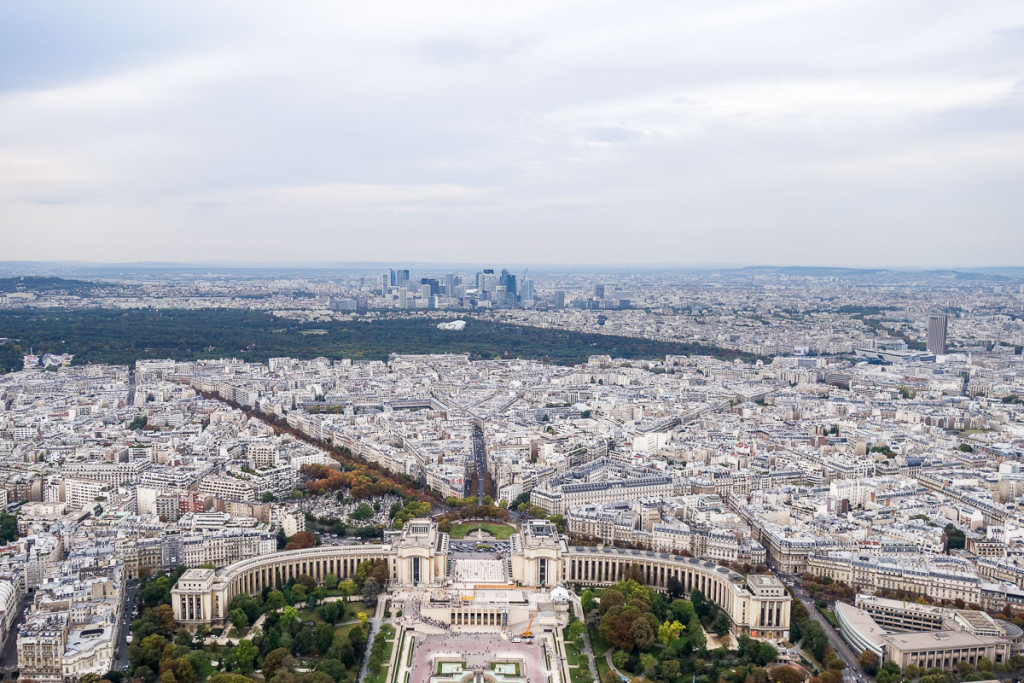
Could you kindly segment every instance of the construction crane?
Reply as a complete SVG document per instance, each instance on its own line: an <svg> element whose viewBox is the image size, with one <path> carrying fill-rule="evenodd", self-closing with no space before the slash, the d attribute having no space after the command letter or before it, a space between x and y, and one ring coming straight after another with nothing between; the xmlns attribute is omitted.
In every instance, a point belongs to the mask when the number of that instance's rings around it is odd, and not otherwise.
<svg viewBox="0 0 1024 683"><path fill-rule="evenodd" d="M531 617L531 618L525 631L521 633L521 637L525 639L531 639L535 636L530 630L535 617L535 615Z"/></svg>

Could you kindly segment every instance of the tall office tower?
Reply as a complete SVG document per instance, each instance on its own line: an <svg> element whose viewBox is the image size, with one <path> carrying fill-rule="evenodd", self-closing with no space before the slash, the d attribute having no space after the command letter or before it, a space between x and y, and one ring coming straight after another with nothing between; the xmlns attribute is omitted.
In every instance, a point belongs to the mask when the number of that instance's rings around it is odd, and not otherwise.
<svg viewBox="0 0 1024 683"><path fill-rule="evenodd" d="M381 295L385 295L388 293L389 283L389 274L382 274L380 280Z"/></svg>
<svg viewBox="0 0 1024 683"><path fill-rule="evenodd" d="M435 278L421 278L420 285L428 285L430 288L430 295L436 295L440 293L440 285L439 281Z"/></svg>
<svg viewBox="0 0 1024 683"><path fill-rule="evenodd" d="M553 297L553 307L559 309L564 308L565 304L565 292L561 290L555 290Z"/></svg>
<svg viewBox="0 0 1024 683"><path fill-rule="evenodd" d="M400 288L398 295L398 307L401 309L406 309L408 306L408 296L406 288Z"/></svg>
<svg viewBox="0 0 1024 683"><path fill-rule="evenodd" d="M524 279L520 292L521 300L525 302L532 301L534 297L533 284L533 279Z"/></svg>
<svg viewBox="0 0 1024 683"><path fill-rule="evenodd" d="M944 314L933 314L928 318L927 343L927 348L928 352L940 355L947 353L947 333L948 317Z"/></svg>
<svg viewBox="0 0 1024 683"><path fill-rule="evenodd" d="M389 270L389 285L393 287L397 285L397 271L393 268Z"/></svg>
<svg viewBox="0 0 1024 683"><path fill-rule="evenodd" d="M450 297L454 296L455 282L455 277L454 273L449 273L445 275L445 294Z"/></svg>
<svg viewBox="0 0 1024 683"><path fill-rule="evenodd" d="M594 284L594 298L601 299L605 298L605 284Z"/></svg>
<svg viewBox="0 0 1024 683"><path fill-rule="evenodd" d="M410 274L408 269L403 269L396 271L396 286L403 286L408 283L410 278Z"/></svg>
<svg viewBox="0 0 1024 683"><path fill-rule="evenodd" d="M502 270L498 285L504 287L507 295L507 303L511 305L515 303L517 294L518 292L516 276L511 274L506 270Z"/></svg>
<svg viewBox="0 0 1024 683"><path fill-rule="evenodd" d="M476 275L477 285L478 292L493 292L495 285L494 269L486 269Z"/></svg>

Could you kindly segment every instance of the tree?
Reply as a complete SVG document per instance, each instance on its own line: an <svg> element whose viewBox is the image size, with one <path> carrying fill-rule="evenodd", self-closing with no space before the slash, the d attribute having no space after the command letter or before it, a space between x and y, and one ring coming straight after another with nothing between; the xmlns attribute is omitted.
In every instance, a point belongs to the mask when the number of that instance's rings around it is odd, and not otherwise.
<svg viewBox="0 0 1024 683"><path fill-rule="evenodd" d="M279 590L272 590L267 594L267 598L263 607L265 611L271 611L279 609L285 606L286 602L283 593Z"/></svg>
<svg viewBox="0 0 1024 683"><path fill-rule="evenodd" d="M285 550L294 550L310 548L316 546L316 537L312 532L306 531L299 531L288 539Z"/></svg>
<svg viewBox="0 0 1024 683"><path fill-rule="evenodd" d="M619 675L615 671L609 670L602 675L601 679L601 683L621 683Z"/></svg>
<svg viewBox="0 0 1024 683"><path fill-rule="evenodd" d="M372 506L366 503L360 503L354 511L350 514L350 518L357 521L365 521L371 519L374 515L374 511Z"/></svg>
<svg viewBox="0 0 1024 683"><path fill-rule="evenodd" d="M356 595L359 589L356 583L351 580L344 580L339 582L338 589L347 597Z"/></svg>
<svg viewBox="0 0 1024 683"><path fill-rule="evenodd" d="M779 666L773 668L769 674L769 678L775 683L802 683L804 676L798 668L791 666Z"/></svg>
<svg viewBox="0 0 1024 683"><path fill-rule="evenodd" d="M667 646L673 640L679 636L684 629L684 625L677 621L666 620L659 626L657 634L658 641Z"/></svg>
<svg viewBox="0 0 1024 683"><path fill-rule="evenodd" d="M173 610L169 604L163 604L146 611L149 615L156 632L165 636L169 636L177 630L177 625L174 616Z"/></svg>
<svg viewBox="0 0 1024 683"><path fill-rule="evenodd" d="M287 606L282 610L280 618L278 622L283 632L287 633L291 631L294 624L298 622L298 613L292 606Z"/></svg>
<svg viewBox="0 0 1024 683"><path fill-rule="evenodd" d="M696 613L691 602L681 599L674 599L669 606L669 610L676 621L678 621L683 624L688 624Z"/></svg>
<svg viewBox="0 0 1024 683"><path fill-rule="evenodd" d="M346 675L346 669L342 662L336 659L325 659L318 664L316 670L330 676L336 682L342 681Z"/></svg>
<svg viewBox="0 0 1024 683"><path fill-rule="evenodd" d="M250 639L241 639L234 650L234 656L238 664L239 671L246 675L252 672L254 663L259 652Z"/></svg>
<svg viewBox="0 0 1024 683"><path fill-rule="evenodd" d="M599 613L602 615L606 614L611 608L625 603L625 597L620 591L615 588L607 588L601 595L600 600Z"/></svg>
<svg viewBox="0 0 1024 683"><path fill-rule="evenodd" d="M303 683L335 683L335 680L328 674L321 671L315 671L305 675L302 680Z"/></svg>
<svg viewBox="0 0 1024 683"><path fill-rule="evenodd" d="M858 662L861 668L870 676L874 676L878 670L879 660L877 655L873 652L869 650L864 650L858 658Z"/></svg>
<svg viewBox="0 0 1024 683"><path fill-rule="evenodd" d="M332 573L328 573L324 579L324 586L328 589L336 589L338 585L339 581L338 577Z"/></svg>
<svg viewBox="0 0 1024 683"><path fill-rule="evenodd" d="M236 629L241 630L246 628L249 624L248 617L244 611L237 608L229 612L229 620Z"/></svg>
<svg viewBox="0 0 1024 683"><path fill-rule="evenodd" d="M326 654L331 647L334 637L334 626L328 623L319 623L314 628L314 632L317 650L321 654Z"/></svg>
<svg viewBox="0 0 1024 683"><path fill-rule="evenodd" d="M308 655L315 654L316 650L316 639L314 627L307 623L301 627L294 637L294 653L302 655Z"/></svg>
<svg viewBox="0 0 1024 683"><path fill-rule="evenodd" d="M663 678L667 681L673 681L681 676L681 662L677 659L665 659L661 665L661 673Z"/></svg>
<svg viewBox="0 0 1024 683"><path fill-rule="evenodd" d="M291 594L291 599L293 603L305 602L307 598L306 588L301 584L297 584L292 587Z"/></svg>
<svg viewBox="0 0 1024 683"><path fill-rule="evenodd" d="M700 590L694 589L690 595L690 601L692 604L695 612L699 617L703 617L710 613L712 605L706 602L704 595Z"/></svg>
<svg viewBox="0 0 1024 683"><path fill-rule="evenodd" d="M368 605L376 603L379 594L381 589L381 585L377 580L370 576L364 583L361 593L364 600Z"/></svg>
<svg viewBox="0 0 1024 683"><path fill-rule="evenodd" d="M624 650L616 650L612 656L612 662L615 666L615 667L620 669L624 668L628 661L629 657L628 653Z"/></svg>
<svg viewBox="0 0 1024 683"><path fill-rule="evenodd" d="M762 667L774 662L778 659L778 650L771 643L763 641L759 641L757 647L756 653L753 654L752 660L755 664Z"/></svg>
<svg viewBox="0 0 1024 683"><path fill-rule="evenodd" d="M719 636L724 636L729 633L731 626L731 622L728 616L724 611L720 610L717 613L711 624L711 630Z"/></svg>
<svg viewBox="0 0 1024 683"><path fill-rule="evenodd" d="M642 653L639 658L639 663L644 675L649 678L653 677L657 673L658 667L658 659L654 656L647 653Z"/></svg>
<svg viewBox="0 0 1024 683"><path fill-rule="evenodd" d="M825 656L825 651L828 644L827 637L818 622L813 620L808 620L803 627L803 633L802 644L804 648L811 652L814 657L819 661L823 661Z"/></svg>
<svg viewBox="0 0 1024 683"><path fill-rule="evenodd" d="M581 605L585 615L597 607L597 602L595 598L595 594L593 590L588 589L583 591L580 597L581 601Z"/></svg>
<svg viewBox="0 0 1024 683"><path fill-rule="evenodd" d="M668 596L672 599L680 598L683 594L684 591L681 582L674 576L670 576L668 580L667 579L666 589Z"/></svg>
<svg viewBox="0 0 1024 683"><path fill-rule="evenodd" d="M139 645L139 661L135 661L131 654L135 644L134 642L130 648L129 656L135 666L144 665L155 671L159 669L160 660L163 653L168 644L167 639L158 634L153 634L143 639Z"/></svg>
<svg viewBox="0 0 1024 683"><path fill-rule="evenodd" d="M575 621L569 625L567 633L569 639L574 641L581 637L585 631L585 626L583 622Z"/></svg>
<svg viewBox="0 0 1024 683"><path fill-rule="evenodd" d="M648 620L642 616L634 620L630 628L630 631L634 645L638 650L645 651L649 650L655 641L655 636L653 628Z"/></svg>
<svg viewBox="0 0 1024 683"><path fill-rule="evenodd" d="M284 648L277 648L265 654L262 669L263 677L268 680L279 670L293 671L295 666L295 661L288 650Z"/></svg>

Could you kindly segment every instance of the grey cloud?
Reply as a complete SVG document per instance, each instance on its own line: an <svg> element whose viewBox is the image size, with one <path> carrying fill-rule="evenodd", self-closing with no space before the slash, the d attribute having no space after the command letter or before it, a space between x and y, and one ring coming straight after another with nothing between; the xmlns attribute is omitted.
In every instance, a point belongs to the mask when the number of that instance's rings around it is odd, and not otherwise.
<svg viewBox="0 0 1024 683"><path fill-rule="evenodd" d="M0 95L0 213L15 234L4 246L11 259L33 256L32 234L54 234L55 257L145 261L156 248L167 258L190 260L209 243L236 250L243 260L320 258L322 251L343 250L351 259L440 259L461 252L463 260L645 261L693 252L711 261L808 263L836 249L852 264L998 262L1024 251L1018 185L1024 171L1023 53L1019 48L1024 9L1016 0L989 3L875 2L825 6L800 0L742 4L657 2L647 3L339 3L313 1L284 14L274 2L252 2L244 15L193 4L91 3L88 20L47 22L46 12L22 3L0 33L16 42L0 50L19 74ZM317 240L280 240L280 234L316 234ZM989 242L962 239L965 224Z"/></svg>

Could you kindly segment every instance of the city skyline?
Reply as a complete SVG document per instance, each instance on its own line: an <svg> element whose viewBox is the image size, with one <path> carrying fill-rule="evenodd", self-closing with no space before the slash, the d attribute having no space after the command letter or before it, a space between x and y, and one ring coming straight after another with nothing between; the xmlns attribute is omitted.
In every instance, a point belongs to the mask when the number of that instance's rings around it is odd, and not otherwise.
<svg viewBox="0 0 1024 683"><path fill-rule="evenodd" d="M463 3L377 7L310 5L284 16L273 4L250 4L244 16L226 7L94 4L53 13L32 4L9 8L0 31L0 53L10 68L0 95L0 210L5 216L5 258L109 261L284 260L293 263L342 259L347 261L458 260L546 263L714 263L930 267L1021 264L1024 242L1019 230L1022 128L1019 74L1024 58L1024 11L1015 2L974 5L917 3L822 7L812 3L761 3L732 9L713 4L604 5L584 12L574 5L543 3L487 8Z"/></svg>

